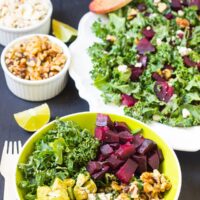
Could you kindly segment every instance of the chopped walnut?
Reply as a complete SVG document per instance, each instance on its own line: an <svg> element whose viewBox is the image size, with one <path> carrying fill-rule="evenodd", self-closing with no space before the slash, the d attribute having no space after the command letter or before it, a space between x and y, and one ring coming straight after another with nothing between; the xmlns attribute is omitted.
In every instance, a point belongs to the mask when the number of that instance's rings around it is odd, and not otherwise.
<svg viewBox="0 0 200 200"><path fill-rule="evenodd" d="M186 28L190 26L190 22L186 19L182 18L176 18L176 21L177 25L178 25L182 28Z"/></svg>
<svg viewBox="0 0 200 200"><path fill-rule="evenodd" d="M153 200L159 200L163 199L163 193L171 189L171 184L169 180L163 175L165 174L161 174L158 170L154 170L152 174L152 172L144 172L140 177L143 183L143 193L148 196L148 199Z"/></svg>
<svg viewBox="0 0 200 200"><path fill-rule="evenodd" d="M130 10L128 13L127 19L130 20L134 18L136 16L138 16L136 15L140 12L136 9L133 8L131 9Z"/></svg>
<svg viewBox="0 0 200 200"><path fill-rule="evenodd" d="M67 60L67 59L63 52L62 48L50 41L48 37L34 36L14 45L14 46L9 49L5 56L5 61L9 71L16 76L23 79L30 80L41 80L49 78L59 73L63 68Z"/></svg>
<svg viewBox="0 0 200 200"><path fill-rule="evenodd" d="M114 42L118 39L116 37L111 35L107 35L106 40L110 42Z"/></svg>

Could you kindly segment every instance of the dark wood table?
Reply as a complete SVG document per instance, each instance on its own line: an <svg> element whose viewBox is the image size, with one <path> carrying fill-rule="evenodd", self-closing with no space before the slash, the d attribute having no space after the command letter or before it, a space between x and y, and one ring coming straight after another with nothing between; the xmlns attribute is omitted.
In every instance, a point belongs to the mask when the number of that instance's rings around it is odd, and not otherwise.
<svg viewBox="0 0 200 200"><path fill-rule="evenodd" d="M29 138L31 134L24 131L17 125L12 115L17 112L22 111L41 104L43 102L38 102L36 103L24 101L16 97L9 91L7 87L2 69L0 67L0 158L2 151L3 145L5 140L22 140L24 144L24 142ZM200 199L200 152L191 153L181 152L176 152L182 169L183 179L182 189L181 191L180 200L195 200ZM80 98L74 84L73 80L69 79L68 84L62 93L58 96L51 100L47 101L50 107L52 113L51 116L53 120L57 116L63 116L69 114L83 111L87 111L89 108L87 102L86 102ZM54 6L54 10L53 17L57 19L67 23L77 28L79 21L84 14L88 11L88 4L91 0L52 0ZM4 199L3 198L4 181L1 175L0 177L0 200ZM0 47L0 51L2 51L3 47Z"/></svg>

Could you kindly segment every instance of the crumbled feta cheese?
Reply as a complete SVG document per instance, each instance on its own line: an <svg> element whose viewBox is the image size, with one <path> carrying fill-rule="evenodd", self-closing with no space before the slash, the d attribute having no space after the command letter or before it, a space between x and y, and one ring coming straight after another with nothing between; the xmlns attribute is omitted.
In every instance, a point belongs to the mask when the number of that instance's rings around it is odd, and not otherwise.
<svg viewBox="0 0 200 200"><path fill-rule="evenodd" d="M151 30L151 27L149 26L145 29L150 30Z"/></svg>
<svg viewBox="0 0 200 200"><path fill-rule="evenodd" d="M175 35L174 37L173 35L171 38L172 41L175 41L176 39Z"/></svg>
<svg viewBox="0 0 200 200"><path fill-rule="evenodd" d="M184 108L183 110L182 108L182 114L183 118L188 118L186 117L190 116L190 113L188 109Z"/></svg>
<svg viewBox="0 0 200 200"><path fill-rule="evenodd" d="M118 71L121 72L126 72L128 68L127 65L119 65L118 67Z"/></svg>
<svg viewBox="0 0 200 200"><path fill-rule="evenodd" d="M180 47L177 47L178 50L181 56L187 56L192 50L190 48L184 47L178 46Z"/></svg>
<svg viewBox="0 0 200 200"><path fill-rule="evenodd" d="M185 13L181 10L179 10L178 13L179 16L183 16L184 14Z"/></svg>
<svg viewBox="0 0 200 200"><path fill-rule="evenodd" d="M161 0L154 0L154 5L158 5L158 2L159 4Z"/></svg>
<svg viewBox="0 0 200 200"><path fill-rule="evenodd" d="M14 0L0 0L0 25L3 26L11 28L23 28L35 25L36 24L43 20L47 15L49 11L50 7L50 1L48 0L42 0L44 1L38 0L28 0L24 1Z"/></svg>
<svg viewBox="0 0 200 200"><path fill-rule="evenodd" d="M159 37L156 41L156 42L158 46L162 44L162 41Z"/></svg>
<svg viewBox="0 0 200 200"><path fill-rule="evenodd" d="M142 63L139 62L135 64L135 67L141 68L142 67Z"/></svg>
<svg viewBox="0 0 200 200"><path fill-rule="evenodd" d="M175 33L178 35L180 34L184 34L185 33L181 30L179 30Z"/></svg>
<svg viewBox="0 0 200 200"><path fill-rule="evenodd" d="M167 8L167 4L163 3L159 3L158 6L158 10L160 13L164 12Z"/></svg>

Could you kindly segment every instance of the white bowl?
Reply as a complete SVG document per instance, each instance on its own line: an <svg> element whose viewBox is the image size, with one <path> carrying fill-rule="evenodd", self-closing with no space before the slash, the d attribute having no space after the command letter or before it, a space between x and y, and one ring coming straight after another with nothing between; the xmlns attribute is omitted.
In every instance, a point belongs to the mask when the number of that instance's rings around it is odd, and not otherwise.
<svg viewBox="0 0 200 200"><path fill-rule="evenodd" d="M57 95L63 90L66 85L68 76L67 72L70 64L71 56L68 48L63 42L56 38L55 37L43 34L31 34L33 35L29 35L21 37L11 42L3 51L1 57L1 63L4 73L8 88L9 88L12 93L16 95L16 96L25 100L34 101L42 101L53 98ZM7 67L5 61L5 55L8 50L15 44L28 38L32 37L35 36L39 36L43 37L45 36L49 38L53 43L55 43L62 48L64 53L67 57L67 61L64 67L59 73L54 76L44 80L27 80L17 77L10 72Z"/></svg>
<svg viewBox="0 0 200 200"><path fill-rule="evenodd" d="M51 22L51 18L53 11L53 7L51 1L49 0L49 9L48 13L45 18L38 23L38 24L31 26L23 28L17 28L19 29L14 28L10 28L2 26L0 26L0 44L4 46L5 46L11 42L13 40L21 36L31 34L47 34L50 32Z"/></svg>

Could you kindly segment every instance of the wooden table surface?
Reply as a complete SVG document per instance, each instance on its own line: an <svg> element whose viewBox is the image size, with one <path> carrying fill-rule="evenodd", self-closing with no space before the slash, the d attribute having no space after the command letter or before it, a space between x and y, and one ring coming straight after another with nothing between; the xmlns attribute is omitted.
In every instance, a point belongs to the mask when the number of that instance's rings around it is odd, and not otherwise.
<svg viewBox="0 0 200 200"><path fill-rule="evenodd" d="M36 103L24 101L14 96L7 88L3 72L0 67L0 133L0 158L2 151L3 145L5 140L13 141L16 140L22 140L24 144L24 142L29 138L30 134L22 130L16 123L13 118L13 113L28 109L35 106L39 105L43 102L38 102ZM183 178L182 181L183 182L181 191L180 200L196 200L200 199L200 152L191 153L183 152L176 152L181 165ZM53 120L57 116L63 116L69 114L83 111L87 111L89 108L87 103L79 97L78 93L73 81L70 78L66 87L62 93L58 96L51 100L47 101L50 107L52 114L51 116ZM91 0L52 0L54 7L53 18L60 20L73 26L77 29L79 21L84 14L88 11L88 5ZM3 200L4 181L2 176L0 176L0 200ZM3 47L0 46L0 52L2 51Z"/></svg>

